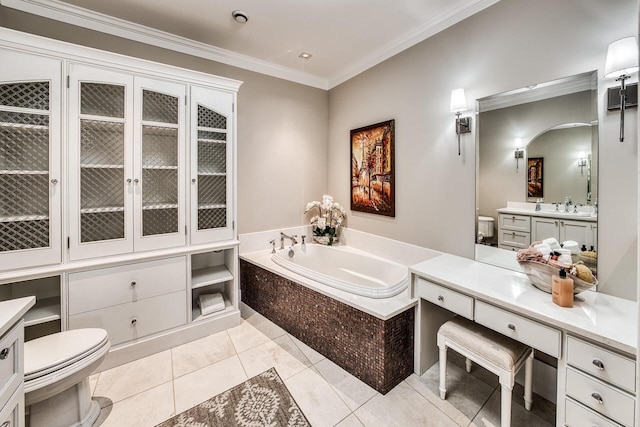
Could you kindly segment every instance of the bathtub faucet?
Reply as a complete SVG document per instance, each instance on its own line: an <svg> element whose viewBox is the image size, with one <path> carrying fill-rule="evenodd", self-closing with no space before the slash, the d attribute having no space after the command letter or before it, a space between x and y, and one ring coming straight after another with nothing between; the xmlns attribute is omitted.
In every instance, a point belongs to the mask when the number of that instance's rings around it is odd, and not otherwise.
<svg viewBox="0 0 640 427"><path fill-rule="evenodd" d="M281 232L280 235L280 239L281 245L280 250L284 249L284 240L285 238L290 239L292 243L292 248L296 243L297 245L297 241L296 239L297 235L293 235L291 236L284 234L286 233Z"/></svg>

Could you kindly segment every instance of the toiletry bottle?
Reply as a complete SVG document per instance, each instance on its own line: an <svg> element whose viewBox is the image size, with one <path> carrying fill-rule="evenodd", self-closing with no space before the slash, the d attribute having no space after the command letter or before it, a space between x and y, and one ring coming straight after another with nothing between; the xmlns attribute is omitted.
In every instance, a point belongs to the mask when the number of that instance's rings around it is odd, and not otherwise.
<svg viewBox="0 0 640 427"><path fill-rule="evenodd" d="M552 301L556 304L562 307L573 307L574 294L573 293L574 285L572 279L567 277L565 269L561 268L559 271L559 275L552 275Z"/></svg>

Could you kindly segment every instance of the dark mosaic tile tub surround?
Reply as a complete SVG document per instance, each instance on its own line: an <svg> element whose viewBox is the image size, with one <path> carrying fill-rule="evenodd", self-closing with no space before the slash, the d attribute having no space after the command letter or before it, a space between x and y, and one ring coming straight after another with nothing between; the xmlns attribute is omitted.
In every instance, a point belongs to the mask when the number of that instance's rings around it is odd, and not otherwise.
<svg viewBox="0 0 640 427"><path fill-rule="evenodd" d="M414 314L413 307L385 321L377 318L261 268L249 262L240 260L241 298L243 302L296 337L384 395L413 372Z"/></svg>

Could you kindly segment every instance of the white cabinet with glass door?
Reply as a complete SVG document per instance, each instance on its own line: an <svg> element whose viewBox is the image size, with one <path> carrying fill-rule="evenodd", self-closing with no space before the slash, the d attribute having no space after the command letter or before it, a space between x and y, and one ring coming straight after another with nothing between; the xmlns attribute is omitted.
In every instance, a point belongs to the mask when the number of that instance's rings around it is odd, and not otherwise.
<svg viewBox="0 0 640 427"><path fill-rule="evenodd" d="M70 64L69 115L71 196L70 201L70 256L72 260L177 246L185 244L184 223L184 188L185 126L184 100L186 85L135 77L124 73L75 64Z"/></svg>
<svg viewBox="0 0 640 427"><path fill-rule="evenodd" d="M191 243L195 244L232 239L235 237L233 184L234 178L234 156L235 132L234 113L235 93L213 90L192 85L191 92L191 206L190 215Z"/></svg>
<svg viewBox="0 0 640 427"><path fill-rule="evenodd" d="M60 169L61 61L45 57L25 54L7 50L0 50L0 149L0 271L61 262L61 186Z"/></svg>

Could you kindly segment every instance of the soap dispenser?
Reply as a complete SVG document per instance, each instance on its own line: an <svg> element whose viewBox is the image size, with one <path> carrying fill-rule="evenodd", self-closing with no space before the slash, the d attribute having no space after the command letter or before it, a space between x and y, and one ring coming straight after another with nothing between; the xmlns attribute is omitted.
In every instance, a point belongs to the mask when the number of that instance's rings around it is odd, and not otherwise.
<svg viewBox="0 0 640 427"><path fill-rule="evenodd" d="M552 275L552 301L556 304L562 307L573 307L574 297L574 284L572 279L567 277L565 269L561 268L558 275Z"/></svg>

